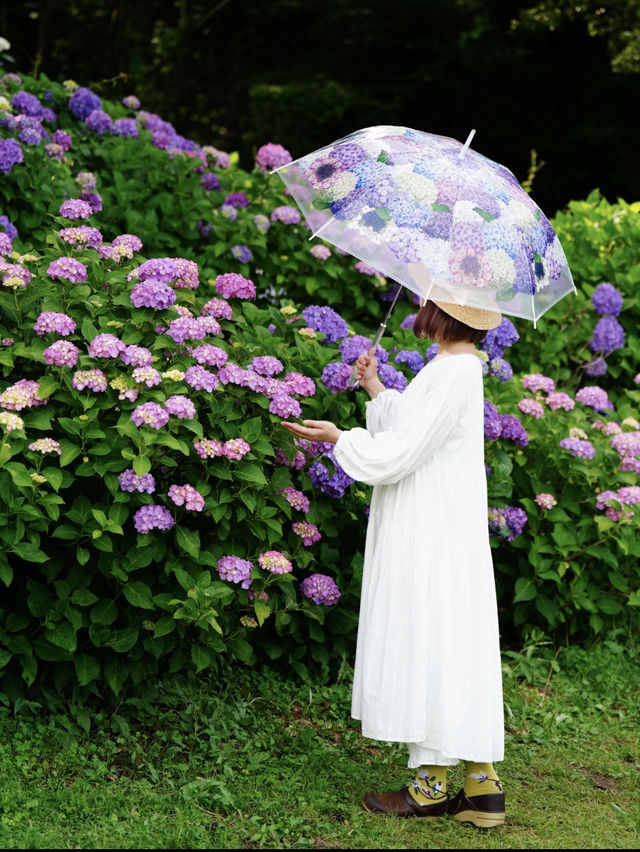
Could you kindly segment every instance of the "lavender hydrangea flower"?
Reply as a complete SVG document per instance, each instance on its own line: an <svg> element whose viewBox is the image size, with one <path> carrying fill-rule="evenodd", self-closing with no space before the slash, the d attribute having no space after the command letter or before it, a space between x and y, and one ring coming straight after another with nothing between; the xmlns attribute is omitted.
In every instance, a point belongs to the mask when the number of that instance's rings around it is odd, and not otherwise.
<svg viewBox="0 0 640 852"><path fill-rule="evenodd" d="M219 347L214 346L210 344L204 344L194 348L190 353L195 357L199 364L204 364L208 366L221 367L227 362L228 358L227 352Z"/></svg>
<svg viewBox="0 0 640 852"><path fill-rule="evenodd" d="M527 446L529 442L528 434L520 421L516 416L507 414L498 414L501 430L501 437L506 439L513 440L518 446L523 447Z"/></svg>
<svg viewBox="0 0 640 852"><path fill-rule="evenodd" d="M411 330L412 329L418 314L416 313L411 313L401 322L400 327L403 329L407 329Z"/></svg>
<svg viewBox="0 0 640 852"><path fill-rule="evenodd" d="M72 384L75 389L80 390L87 388L95 392L103 392L107 390L107 378L103 371L99 369L90 369L86 370L79 370L74 373L72 380Z"/></svg>
<svg viewBox="0 0 640 852"><path fill-rule="evenodd" d="M62 451L59 442L48 437L39 439L29 444L27 448L33 452L38 452L44 455L48 453L56 453L60 456Z"/></svg>
<svg viewBox="0 0 640 852"><path fill-rule="evenodd" d="M601 353L605 356L624 346L625 338L624 329L615 317L603 316L598 321L594 329L592 337L588 344L590 349L594 352Z"/></svg>
<svg viewBox="0 0 640 852"><path fill-rule="evenodd" d="M176 295L174 290L169 286L158 279L154 278L149 278L136 284L133 288L130 295L130 300L135 307L147 307L160 309L164 309L174 304L176 300Z"/></svg>
<svg viewBox="0 0 640 852"><path fill-rule="evenodd" d="M27 408L42 405L48 401L48 397L43 400L39 395L39 382L35 380L22 379L0 392L0 408L18 411Z"/></svg>
<svg viewBox="0 0 640 852"><path fill-rule="evenodd" d="M583 404L591 407L597 412L602 413L608 410L613 410L614 406L609 400L607 392L603 389L597 386L585 386L576 392L576 400Z"/></svg>
<svg viewBox="0 0 640 852"><path fill-rule="evenodd" d="M336 343L348 334L348 329L347 324L341 316L334 310L327 306L311 305L302 310L302 316L307 326L324 334L325 338L324 342L328 344Z"/></svg>
<svg viewBox="0 0 640 852"><path fill-rule="evenodd" d="M314 543L321 540L322 537L316 525L308 522L292 522L292 528L293 532L302 539L303 546L310 546Z"/></svg>
<svg viewBox="0 0 640 852"><path fill-rule="evenodd" d="M141 282L150 279L158 280L165 284L173 283L180 275L180 270L175 261L169 258L152 258L142 263L135 271L136 275L132 273L128 276L128 280L132 277L138 277Z"/></svg>
<svg viewBox="0 0 640 852"><path fill-rule="evenodd" d="M292 161L292 157L289 151L281 145L274 143L268 143L261 146L256 153L255 166L264 173L271 171Z"/></svg>
<svg viewBox="0 0 640 852"><path fill-rule="evenodd" d="M618 316L622 308L623 298L620 292L609 282L604 282L596 287L591 299L594 310L599 314L603 316L614 317Z"/></svg>
<svg viewBox="0 0 640 852"><path fill-rule="evenodd" d="M304 579L300 584L301 593L307 598L311 600L318 605L324 605L328 606L337 603L341 595L338 587L334 580L327 575L316 573Z"/></svg>
<svg viewBox="0 0 640 852"><path fill-rule="evenodd" d="M545 401L548 406L553 410L562 409L569 411L575 407L575 401L565 393L561 392L554 392L547 397Z"/></svg>
<svg viewBox="0 0 640 852"><path fill-rule="evenodd" d="M587 459L592 459L595 454L595 450L590 441L572 437L562 439L559 443L559 446L563 449L569 450L572 456Z"/></svg>
<svg viewBox="0 0 640 852"><path fill-rule="evenodd" d="M253 217L253 221L259 231L264 234L270 229L271 223L269 219L266 215L262 214L257 214Z"/></svg>
<svg viewBox="0 0 640 852"><path fill-rule="evenodd" d="M87 279L87 267L79 261L70 257L64 256L50 263L47 269L48 275L53 279L62 279L70 281L73 283L81 283Z"/></svg>
<svg viewBox="0 0 640 852"><path fill-rule="evenodd" d="M96 247L103 242L103 236L98 229L87 226L80 226L78 227L60 229L58 232L58 237L65 242L71 245Z"/></svg>
<svg viewBox="0 0 640 852"><path fill-rule="evenodd" d="M12 250L12 241L6 233L0 231L0 255L5 257L10 255Z"/></svg>
<svg viewBox="0 0 640 852"><path fill-rule="evenodd" d="M290 486L284 486L286 487L275 493L283 496L288 503L294 508L306 514L309 510L310 506L309 499L304 494L304 493Z"/></svg>
<svg viewBox="0 0 640 852"><path fill-rule="evenodd" d="M148 348L136 345L127 345L120 351L120 358L124 364L139 367L146 367L151 365L153 358L151 351Z"/></svg>
<svg viewBox="0 0 640 852"><path fill-rule="evenodd" d="M155 480L152 474L148 473L138 476L132 468L129 468L118 475L120 490L128 492L153 493L155 490Z"/></svg>
<svg viewBox="0 0 640 852"><path fill-rule="evenodd" d="M119 338L112 334L108 333L102 333L93 338L89 346L88 353L91 357L100 358L118 358L128 347Z"/></svg>
<svg viewBox="0 0 640 852"><path fill-rule="evenodd" d="M226 196L223 203L235 207L249 208L249 200L244 192L232 192Z"/></svg>
<svg viewBox="0 0 640 852"><path fill-rule="evenodd" d="M166 425L169 419L169 414L160 404L153 402L147 402L136 407L131 414L131 420L139 427L143 424L155 429L159 429Z"/></svg>
<svg viewBox="0 0 640 852"><path fill-rule="evenodd" d="M183 395L177 394L169 397L164 403L164 408L168 413L181 419L194 419L196 415L196 409L194 403L187 397Z"/></svg>
<svg viewBox="0 0 640 852"><path fill-rule="evenodd" d="M269 412L283 418L293 417L296 418L301 416L301 406L297 400L287 394L281 393L274 396L271 401L269 407Z"/></svg>
<svg viewBox="0 0 640 852"><path fill-rule="evenodd" d="M64 152L68 151L72 146L72 138L70 134L65 131L61 130L56 130L52 137L52 143L61 147Z"/></svg>
<svg viewBox="0 0 640 852"><path fill-rule="evenodd" d="M237 584L240 583L243 589L248 589L251 584L251 573L253 565L250 561L234 556L224 556L217 562L217 569L221 580L232 582Z"/></svg>
<svg viewBox="0 0 640 852"><path fill-rule="evenodd" d="M507 361L499 357L492 359L489 363L489 373L500 381L503 382L509 381L513 375L513 371L511 366Z"/></svg>
<svg viewBox="0 0 640 852"><path fill-rule="evenodd" d="M41 337L46 333L54 332L64 337L73 333L76 327L76 323L71 317L64 313L48 311L45 311L40 313L33 327L37 334Z"/></svg>
<svg viewBox="0 0 640 852"><path fill-rule="evenodd" d="M544 509L549 510L553 508L557 503L557 501L553 494L547 493L540 493L535 497L535 501L537 505Z"/></svg>
<svg viewBox="0 0 640 852"><path fill-rule="evenodd" d="M90 129L95 131L99 135L112 130L113 124L111 117L102 109L95 109L85 119L85 123Z"/></svg>
<svg viewBox="0 0 640 852"><path fill-rule="evenodd" d="M231 460L241 460L244 456L250 452L251 447L244 439L240 438L226 440L222 448L222 455L224 455Z"/></svg>
<svg viewBox="0 0 640 852"><path fill-rule="evenodd" d="M303 396L312 396L315 394L316 388L314 380L297 372L288 372L284 380L289 389L289 393L294 393Z"/></svg>
<svg viewBox="0 0 640 852"><path fill-rule="evenodd" d="M539 373L525 375L522 380L523 387L528 390L535 393L541 391L551 395L555 389L555 384L554 380Z"/></svg>
<svg viewBox="0 0 640 852"><path fill-rule="evenodd" d="M273 222L279 222L285 224L296 224L300 223L301 219L300 211L293 207L286 205L282 205L273 209L270 215L270 220Z"/></svg>
<svg viewBox="0 0 640 852"><path fill-rule="evenodd" d="M283 371L284 366L278 358L271 356L257 356L250 363L249 368L262 375L271 376L275 375Z"/></svg>
<svg viewBox="0 0 640 852"><path fill-rule="evenodd" d="M43 353L43 358L47 364L61 366L74 367L78 361L79 351L75 345L69 341L63 340L57 340L45 349Z"/></svg>
<svg viewBox="0 0 640 852"><path fill-rule="evenodd" d="M201 178L201 185L206 191L220 190L221 186L218 178L213 172L208 172L203 174Z"/></svg>
<svg viewBox="0 0 640 852"><path fill-rule="evenodd" d="M234 297L246 299L254 299L256 295L256 290L255 285L252 281L237 273L226 273L217 276L215 283L215 287L217 292L226 299Z"/></svg>
<svg viewBox="0 0 640 852"><path fill-rule="evenodd" d="M249 263L252 258L252 253L248 246L244 245L236 245L232 247L231 252L232 256L237 260L242 263Z"/></svg>
<svg viewBox="0 0 640 852"><path fill-rule="evenodd" d="M204 390L208 392L212 392L217 388L219 381L219 377L199 365L193 365L187 369L184 377L184 381L196 390Z"/></svg>
<svg viewBox="0 0 640 852"><path fill-rule="evenodd" d="M331 256L331 252L328 246L322 244L318 244L310 247L310 254L316 259L321 261L325 261Z"/></svg>
<svg viewBox="0 0 640 852"><path fill-rule="evenodd" d="M195 488L188 484L179 485L173 484L168 491L168 496L176 505L180 506L184 505L188 511L195 511L199 512L203 510L204 506L204 497Z"/></svg>
<svg viewBox="0 0 640 852"><path fill-rule="evenodd" d="M154 368L149 366L142 366L140 367L136 367L132 372L132 379L138 384L144 384L148 387L154 387L160 384L162 380L160 372Z"/></svg>
<svg viewBox="0 0 640 852"><path fill-rule="evenodd" d="M108 125L104 129L111 129L111 131L114 135L118 135L124 138L139 138L139 128L137 123L134 119L126 118L119 118L114 121L110 128Z"/></svg>
<svg viewBox="0 0 640 852"><path fill-rule="evenodd" d="M141 104L139 98L134 95L128 95L122 99L122 104L126 107L130 109L136 110L140 109Z"/></svg>
<svg viewBox="0 0 640 852"><path fill-rule="evenodd" d="M331 362L325 366L321 375L321 382L333 393L340 393L347 390L349 380L352 370L351 365L341 362Z"/></svg>
<svg viewBox="0 0 640 852"><path fill-rule="evenodd" d="M597 356L584 365L584 372L591 378L598 378L606 374L608 367L606 360L601 356Z"/></svg>
<svg viewBox="0 0 640 852"><path fill-rule="evenodd" d="M193 442L193 446L200 458L204 459L214 457L218 457L223 455L223 445L220 441L213 439L204 439L204 438L199 441L197 440Z"/></svg>
<svg viewBox="0 0 640 852"><path fill-rule="evenodd" d="M134 516L134 524L137 531L142 534L146 534L150 533L152 529L166 530L171 528L175 522L168 509L162 506L155 504L141 506L136 512Z"/></svg>
<svg viewBox="0 0 640 852"><path fill-rule="evenodd" d="M538 419L542 417L544 413L543 405L537 400L529 398L522 398L517 404L517 408L522 412Z"/></svg>
<svg viewBox="0 0 640 852"><path fill-rule="evenodd" d="M60 216L69 219L81 219L90 217L92 214L92 209L89 203L80 199L68 199L61 204L59 211Z"/></svg>
<svg viewBox="0 0 640 852"><path fill-rule="evenodd" d="M258 560L260 567L274 574L280 574L290 573L293 568L292 563L287 559L283 553L274 550L270 550L260 554Z"/></svg>
<svg viewBox="0 0 640 852"><path fill-rule="evenodd" d="M186 316L182 316L170 322L169 326L166 333L171 337L176 344L180 344L187 340L199 340L205 337L205 331L198 319Z"/></svg>

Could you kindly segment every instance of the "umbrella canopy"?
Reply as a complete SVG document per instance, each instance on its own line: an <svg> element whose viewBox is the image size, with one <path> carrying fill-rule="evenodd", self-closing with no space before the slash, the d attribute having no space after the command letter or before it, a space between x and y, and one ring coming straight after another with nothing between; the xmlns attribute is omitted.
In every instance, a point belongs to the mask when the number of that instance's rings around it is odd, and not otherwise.
<svg viewBox="0 0 640 852"><path fill-rule="evenodd" d="M287 164L276 170L302 211L313 234L359 258L423 298L494 311L535 321L575 287L562 247L551 224L508 168L469 148L474 130L464 144L454 139L404 127L384 125L364 128Z"/></svg>

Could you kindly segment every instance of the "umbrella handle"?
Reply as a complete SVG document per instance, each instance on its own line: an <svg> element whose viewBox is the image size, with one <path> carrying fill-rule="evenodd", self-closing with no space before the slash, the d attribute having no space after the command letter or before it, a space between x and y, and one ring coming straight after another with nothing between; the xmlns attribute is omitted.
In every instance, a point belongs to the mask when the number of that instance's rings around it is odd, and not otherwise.
<svg viewBox="0 0 640 852"><path fill-rule="evenodd" d="M388 321L402 289L402 285L399 283L395 294L386 315L381 323L373 340L371 348L375 349L383 335ZM354 363L347 385L347 389L354 389L358 383L357 374L357 365Z"/></svg>

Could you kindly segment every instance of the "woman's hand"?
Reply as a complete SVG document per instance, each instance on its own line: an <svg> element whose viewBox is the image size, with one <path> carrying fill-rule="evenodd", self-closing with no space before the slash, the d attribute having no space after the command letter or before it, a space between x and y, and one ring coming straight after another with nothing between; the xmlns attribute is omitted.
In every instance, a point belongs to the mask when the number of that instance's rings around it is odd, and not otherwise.
<svg viewBox="0 0 640 852"><path fill-rule="evenodd" d="M367 385L377 378L378 363L375 354L375 348L372 348L368 353L364 353L359 356L355 364L358 382L362 388L366 389Z"/></svg>
<svg viewBox="0 0 640 852"><path fill-rule="evenodd" d="M343 431L337 428L331 421L307 420L303 420L303 425L291 422L281 421L281 425L293 434L311 441L336 443Z"/></svg>

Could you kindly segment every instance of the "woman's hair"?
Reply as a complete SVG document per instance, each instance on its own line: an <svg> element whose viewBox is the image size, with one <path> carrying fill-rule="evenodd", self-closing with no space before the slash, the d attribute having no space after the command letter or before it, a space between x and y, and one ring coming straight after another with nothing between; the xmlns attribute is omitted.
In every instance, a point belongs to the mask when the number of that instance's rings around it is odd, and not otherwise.
<svg viewBox="0 0 640 852"><path fill-rule="evenodd" d="M463 341L474 343L482 342L488 331L473 328L449 315L442 310L432 301L427 301L417 314L413 326L413 332L419 338L429 338L434 340L438 339L452 342Z"/></svg>

